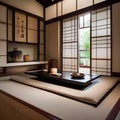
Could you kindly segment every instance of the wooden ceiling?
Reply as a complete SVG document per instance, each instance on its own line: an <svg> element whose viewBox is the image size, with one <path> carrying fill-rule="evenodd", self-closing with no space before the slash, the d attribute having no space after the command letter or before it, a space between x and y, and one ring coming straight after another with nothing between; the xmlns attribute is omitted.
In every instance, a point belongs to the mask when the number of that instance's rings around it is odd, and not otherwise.
<svg viewBox="0 0 120 120"><path fill-rule="evenodd" d="M56 3L60 1L63 1L61 0L35 0L37 1L45 7L47 7Z"/></svg>

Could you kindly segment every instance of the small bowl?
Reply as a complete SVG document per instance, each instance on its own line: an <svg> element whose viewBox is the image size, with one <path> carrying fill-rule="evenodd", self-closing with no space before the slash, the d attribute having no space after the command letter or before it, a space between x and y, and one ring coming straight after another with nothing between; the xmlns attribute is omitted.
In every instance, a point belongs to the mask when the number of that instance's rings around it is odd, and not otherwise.
<svg viewBox="0 0 120 120"><path fill-rule="evenodd" d="M85 75L84 73L72 72L71 74L72 78L77 79L83 79Z"/></svg>

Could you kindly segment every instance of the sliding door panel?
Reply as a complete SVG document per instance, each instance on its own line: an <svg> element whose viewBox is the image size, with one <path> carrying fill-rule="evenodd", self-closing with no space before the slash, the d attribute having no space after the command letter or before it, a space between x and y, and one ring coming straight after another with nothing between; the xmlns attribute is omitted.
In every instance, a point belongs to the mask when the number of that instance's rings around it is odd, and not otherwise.
<svg viewBox="0 0 120 120"><path fill-rule="evenodd" d="M97 10L92 11L92 16L91 20L92 20L91 26L92 24L91 29L92 30L91 33L92 33L91 36L91 69L92 73L106 75L110 75L111 73L111 26L110 17L111 19L110 12L110 7L107 7Z"/></svg>
<svg viewBox="0 0 120 120"><path fill-rule="evenodd" d="M78 30L77 32L77 17L73 17L71 18L65 19L63 22L63 39L62 43L63 41L62 45L63 43L62 48L62 65L63 63L62 67L63 71L70 71L70 72L74 71L78 71L78 54L77 56L78 51L78 47L77 34Z"/></svg>

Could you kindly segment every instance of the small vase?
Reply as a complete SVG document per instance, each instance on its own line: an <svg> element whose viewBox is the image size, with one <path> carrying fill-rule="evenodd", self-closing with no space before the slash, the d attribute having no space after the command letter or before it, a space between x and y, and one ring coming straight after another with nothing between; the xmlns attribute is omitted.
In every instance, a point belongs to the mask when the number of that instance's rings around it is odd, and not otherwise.
<svg viewBox="0 0 120 120"><path fill-rule="evenodd" d="M25 55L23 56L24 62L28 62L30 60L30 56L29 55Z"/></svg>
<svg viewBox="0 0 120 120"><path fill-rule="evenodd" d="M8 54L13 62L19 62L22 56L22 51L21 51L16 48L13 49L15 50L8 52Z"/></svg>

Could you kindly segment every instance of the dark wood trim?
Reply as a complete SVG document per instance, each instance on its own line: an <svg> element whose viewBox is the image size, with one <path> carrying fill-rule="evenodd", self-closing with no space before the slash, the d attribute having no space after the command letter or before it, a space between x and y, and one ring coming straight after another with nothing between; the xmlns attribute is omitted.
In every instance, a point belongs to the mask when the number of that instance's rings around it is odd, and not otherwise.
<svg viewBox="0 0 120 120"><path fill-rule="evenodd" d="M37 60L40 60L40 20L38 18L37 22L38 20L38 29L37 27L38 31L38 35L37 33L38 38L38 42L36 43L38 43L37 48L37 52L38 56L37 54Z"/></svg>
<svg viewBox="0 0 120 120"><path fill-rule="evenodd" d="M15 42L15 10L13 10L13 16L12 20L13 24L13 28L12 31L13 29L12 33L13 37L13 42Z"/></svg>
<svg viewBox="0 0 120 120"><path fill-rule="evenodd" d="M120 2L120 0L106 0L109 4L113 4L119 2Z"/></svg>
<svg viewBox="0 0 120 120"><path fill-rule="evenodd" d="M45 2L45 3L39 0L35 0L37 1L41 4L46 8L58 3L59 2L64 0L54 0L53 2L51 1L52 2L48 1L50 2Z"/></svg>
<svg viewBox="0 0 120 120"><path fill-rule="evenodd" d="M12 95L11 95L8 93L1 90L0 89L0 93L1 93L9 97L10 98L11 98L20 103L24 105L37 112L41 114L51 120L61 120L61 119L49 113L44 111L44 110L38 108L26 102L25 102L18 98Z"/></svg>
<svg viewBox="0 0 120 120"><path fill-rule="evenodd" d="M45 33L46 35L45 31L46 33L45 22L44 21L46 20L43 21L44 26L43 31L44 43L44 60L46 60L46 36ZM43 12L44 15L44 19L46 15L45 11L45 7L44 6L44 12L43 10L44 14ZM42 21L42 20L41 19L41 21Z"/></svg>
<svg viewBox="0 0 120 120"><path fill-rule="evenodd" d="M6 24L6 22L4 22L0 21L0 24Z"/></svg>
<svg viewBox="0 0 120 120"><path fill-rule="evenodd" d="M111 75L114 76L120 77L120 72L112 72Z"/></svg>
<svg viewBox="0 0 120 120"><path fill-rule="evenodd" d="M6 33L7 34L6 37L7 38L6 43L6 56L7 54L6 59L6 64L8 60L7 50L8 52L8 24L9 26L8 19L8 13L9 9L7 7L7 15L6 16L7 20Z"/></svg>
<svg viewBox="0 0 120 120"><path fill-rule="evenodd" d="M61 20L60 23L60 32L61 38L60 39L61 41L60 46L61 58L61 71L63 71L63 20Z"/></svg>
<svg viewBox="0 0 120 120"><path fill-rule="evenodd" d="M77 70L78 74L79 72L79 65L80 63L79 64L80 59L79 52L79 44L80 46L79 41L79 34L77 34ZM79 32L79 16L77 16L77 33ZM77 8L77 0L76 1L76 10Z"/></svg>
<svg viewBox="0 0 120 120"><path fill-rule="evenodd" d="M79 10L73 12L60 16L57 17L49 20L45 21L45 24L49 24L54 22L59 21L66 18L75 16L76 15L82 14L82 13L86 12L100 8L108 6L118 2L120 2L119 0L113 0L115 1L111 0L110 1L109 0L96 4L93 5ZM62 13L63 15L63 9L61 9ZM62 4L61 8L63 6L63 2Z"/></svg>
<svg viewBox="0 0 120 120"><path fill-rule="evenodd" d="M78 0L76 0L76 12L78 8L77 6Z"/></svg>
<svg viewBox="0 0 120 120"><path fill-rule="evenodd" d="M25 44L34 45L38 45L38 43L30 43L26 42L14 41L8 41L8 43L16 43L17 45L17 43L21 44Z"/></svg>
<svg viewBox="0 0 120 120"><path fill-rule="evenodd" d="M110 60L112 59L100 58L91 58L91 60Z"/></svg>
<svg viewBox="0 0 120 120"><path fill-rule="evenodd" d="M110 23L111 27L111 45L110 43L111 47L111 51L110 49L111 55L111 72L112 74L113 64L113 45L112 47L113 43L113 34L112 30L114 29L112 28L113 24L112 19L113 15L112 17L113 10L112 9L112 5L110 5L110 17L111 17L110 21L111 25Z"/></svg>
<svg viewBox="0 0 120 120"><path fill-rule="evenodd" d="M104 37L102 38L106 37L112 37L109 35L105 35L107 36L97 36L97 39L98 38ZM96 37L93 36L92 38L96 38ZM94 29L93 31L95 31ZM96 24L96 26L97 26L97 25ZM96 30L97 30L97 29L96 28Z"/></svg>
<svg viewBox="0 0 120 120"><path fill-rule="evenodd" d="M6 74L6 68L2 68L4 67L0 68L0 77L3 77L5 73L5 77L6 76L5 72Z"/></svg>
<svg viewBox="0 0 120 120"><path fill-rule="evenodd" d="M26 14L26 41L28 44L28 14Z"/></svg>
<svg viewBox="0 0 120 120"><path fill-rule="evenodd" d="M92 12L90 10L90 74L92 74ZM93 4L94 2L94 0L93 0Z"/></svg>
<svg viewBox="0 0 120 120"><path fill-rule="evenodd" d="M104 120L115 120L116 117L119 112L120 108L120 97L117 102L115 104L111 111L108 115L106 119Z"/></svg>
<svg viewBox="0 0 120 120"><path fill-rule="evenodd" d="M0 39L0 41L2 41L6 42L6 40L2 39Z"/></svg>
<svg viewBox="0 0 120 120"><path fill-rule="evenodd" d="M44 19L42 20L45 20L45 6L43 6L43 17ZM40 20L41 20L41 19L40 18Z"/></svg>
<svg viewBox="0 0 120 120"><path fill-rule="evenodd" d="M44 24L44 60L46 60L46 36L45 33L46 35L46 31L45 22Z"/></svg>

